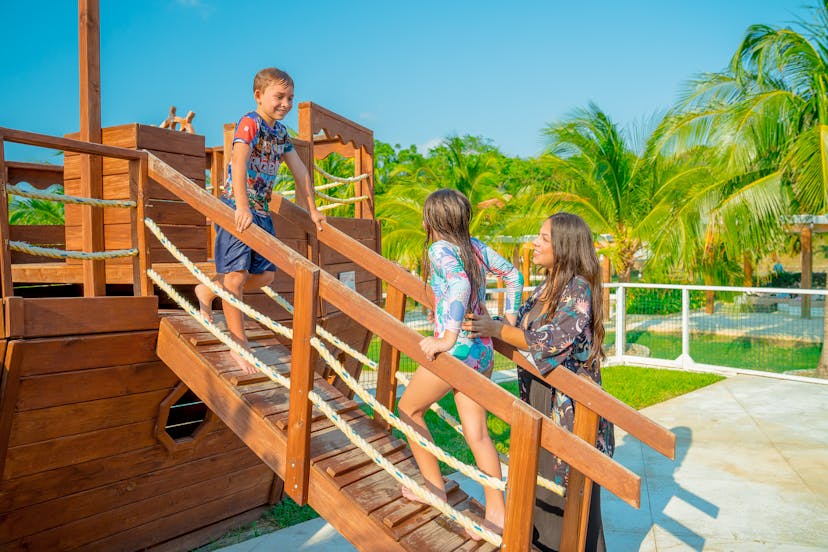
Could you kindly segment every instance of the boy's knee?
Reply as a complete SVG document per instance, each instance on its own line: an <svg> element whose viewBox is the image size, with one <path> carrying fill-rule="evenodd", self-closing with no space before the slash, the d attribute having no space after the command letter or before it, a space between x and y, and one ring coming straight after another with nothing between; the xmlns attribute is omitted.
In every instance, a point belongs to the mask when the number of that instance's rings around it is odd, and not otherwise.
<svg viewBox="0 0 828 552"><path fill-rule="evenodd" d="M237 293L241 291L248 277L247 272L232 272L225 274L223 280L223 285L229 292Z"/></svg>

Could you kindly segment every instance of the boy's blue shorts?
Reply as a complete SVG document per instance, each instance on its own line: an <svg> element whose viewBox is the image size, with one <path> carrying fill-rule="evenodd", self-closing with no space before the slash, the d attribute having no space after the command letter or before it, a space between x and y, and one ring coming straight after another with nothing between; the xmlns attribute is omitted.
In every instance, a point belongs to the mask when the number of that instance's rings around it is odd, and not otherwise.
<svg viewBox="0 0 828 552"><path fill-rule="evenodd" d="M275 271L275 265L221 227L216 225L216 235L214 248L216 272L223 274L231 272L246 271L251 274L259 274L269 271ZM266 231L275 237L273 222L269 214L265 214L252 210L253 223ZM222 197L222 201L235 210L235 203L231 200Z"/></svg>

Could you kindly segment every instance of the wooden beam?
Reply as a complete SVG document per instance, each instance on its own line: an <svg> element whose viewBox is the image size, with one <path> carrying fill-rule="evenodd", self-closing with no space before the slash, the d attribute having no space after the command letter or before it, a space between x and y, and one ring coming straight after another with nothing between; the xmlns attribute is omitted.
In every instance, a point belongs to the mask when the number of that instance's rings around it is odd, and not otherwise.
<svg viewBox="0 0 828 552"><path fill-rule="evenodd" d="M0 293L1 298L9 297L13 295L13 285L11 267L11 257L8 243L10 238L7 187L7 172L4 154L4 137L0 133Z"/></svg>
<svg viewBox="0 0 828 552"><path fill-rule="evenodd" d="M579 470L570 467L562 529L561 551L584 551L587 533L592 487L592 481L584 476ZM597 436L599 417L583 405L575 404L573 432L588 443L595 443Z"/></svg>
<svg viewBox="0 0 828 552"><path fill-rule="evenodd" d="M80 81L80 140L87 142L101 143L100 66L100 46L99 5L98 0L79 0L79 59ZM82 243L84 252L95 252L104 251L103 214L102 209L89 206L82 206ZM84 154L81 158L81 196L98 199L103 197L102 162L100 158ZM92 261L83 261L84 295L88 297L105 295L106 274L104 260Z"/></svg>
<svg viewBox="0 0 828 552"><path fill-rule="evenodd" d="M400 352L390 343L383 340L380 347L380 353L378 365L376 397L381 404L393 412L396 404L396 374L399 368ZM402 321L404 317L406 296L394 287L389 286L387 290L385 310L396 319ZM390 424L384 421L376 411L373 418L384 427L390 430Z"/></svg>
<svg viewBox="0 0 828 552"><path fill-rule="evenodd" d="M315 335L318 306L320 269L303 265L298 265L295 276L293 335L291 354L290 405L288 420L285 485L287 493L300 505L307 504L310 467L310 441L312 405L307 394L313 390L313 383L318 356L317 350L309 343Z"/></svg>
<svg viewBox="0 0 828 552"><path fill-rule="evenodd" d="M510 551L529 551L531 547L539 454L539 446L543 416L536 410L522 401L514 403L512 408L513 416L511 431L513 436L510 452L510 467L507 478L505 523L503 537L503 549Z"/></svg>

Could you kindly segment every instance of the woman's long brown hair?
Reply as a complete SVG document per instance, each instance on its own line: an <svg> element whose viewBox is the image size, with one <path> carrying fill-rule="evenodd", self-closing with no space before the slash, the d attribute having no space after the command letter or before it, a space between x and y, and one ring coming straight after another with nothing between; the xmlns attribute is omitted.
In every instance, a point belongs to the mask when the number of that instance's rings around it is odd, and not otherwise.
<svg viewBox="0 0 828 552"><path fill-rule="evenodd" d="M458 247L464 270L469 279L472 291L468 307L470 311L479 300L479 289L483 285L485 275L480 265L481 259L472 244L469 229L471 217L471 204L465 195L453 189L440 189L428 195L423 206L423 219L427 236L423 253L422 263L424 281L428 282L430 274L430 261L428 257L428 247L438 236Z"/></svg>
<svg viewBox="0 0 828 552"><path fill-rule="evenodd" d="M591 364L594 360L606 358L602 347L605 335L603 320L603 297L600 265L595 251L592 233L589 227L581 217L570 213L560 212L549 217L553 260L553 267L547 271L544 291L539 299L543 306L544 317L549 319L554 315L564 290L573 277L581 276L588 282L591 294L591 324L593 336L593 345L587 364Z"/></svg>

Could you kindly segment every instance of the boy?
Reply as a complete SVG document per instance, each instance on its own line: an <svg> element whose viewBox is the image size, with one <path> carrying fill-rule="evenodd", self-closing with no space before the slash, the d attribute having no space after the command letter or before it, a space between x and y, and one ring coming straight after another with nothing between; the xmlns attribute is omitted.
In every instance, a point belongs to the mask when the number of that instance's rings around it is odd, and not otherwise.
<svg viewBox="0 0 828 552"><path fill-rule="evenodd" d="M253 223L275 236L272 220L267 210L280 162L285 162L294 176L298 197L304 196L311 218L320 232L325 218L317 209L313 201L314 193L309 173L294 149L285 126L280 122L293 106L294 82L288 74L276 68L264 68L254 78L254 96L257 106L256 110L243 116L237 125L233 141L231 160L222 200L235 210L234 219L236 231L242 232ZM217 227L215 245L216 280L230 293L242 301L244 291L258 289L272 282L275 274L275 265L221 227ZM244 314L227 302L222 301L227 327L235 341L247 348L248 344L244 329ZM212 302L216 296L209 287L199 283L195 289L202 315L212 321ZM257 370L232 350L231 356L245 374L253 374Z"/></svg>

